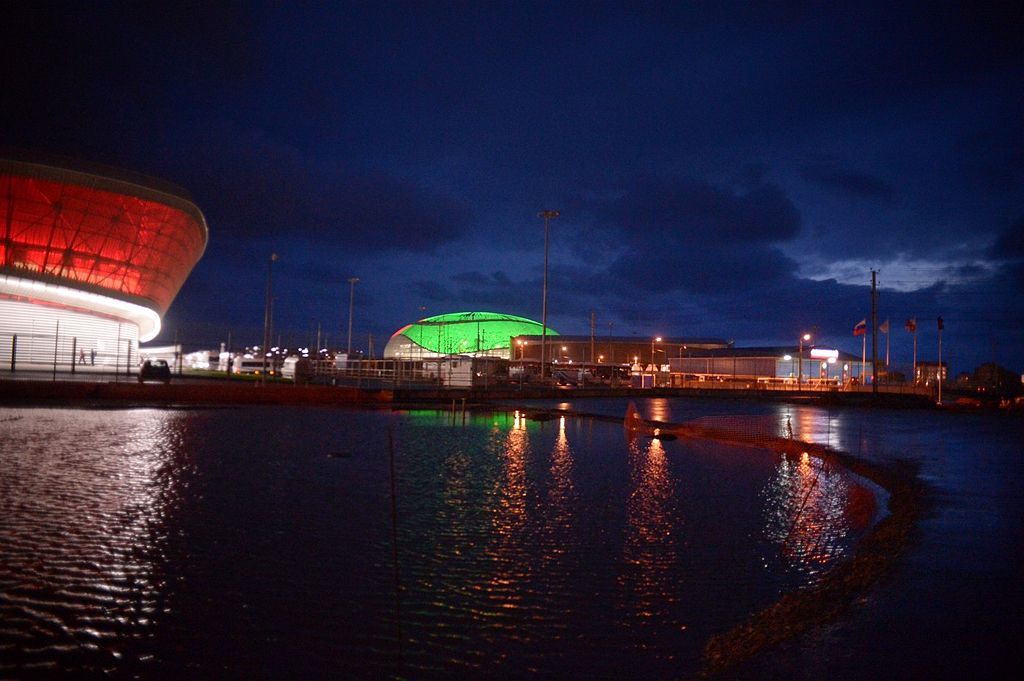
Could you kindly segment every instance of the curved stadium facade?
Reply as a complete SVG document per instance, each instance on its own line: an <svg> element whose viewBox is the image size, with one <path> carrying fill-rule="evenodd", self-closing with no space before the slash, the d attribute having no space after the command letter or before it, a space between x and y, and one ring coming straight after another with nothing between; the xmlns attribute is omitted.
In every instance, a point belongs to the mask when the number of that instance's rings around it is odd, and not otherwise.
<svg viewBox="0 0 1024 681"><path fill-rule="evenodd" d="M541 323L517 316L491 312L461 312L428 317L401 328L392 335L384 350L384 358L389 359L429 359L454 355L511 358L511 338L518 336L540 336L544 330ZM558 336L557 332L548 327L547 332L548 336Z"/></svg>
<svg viewBox="0 0 1024 681"><path fill-rule="evenodd" d="M163 316L205 249L208 235L205 218L185 192L152 179L124 176L105 170L98 173L54 164L0 159L0 357L6 360L16 348L19 361L74 362L76 353L86 353L96 364L112 362L159 333Z"/></svg>

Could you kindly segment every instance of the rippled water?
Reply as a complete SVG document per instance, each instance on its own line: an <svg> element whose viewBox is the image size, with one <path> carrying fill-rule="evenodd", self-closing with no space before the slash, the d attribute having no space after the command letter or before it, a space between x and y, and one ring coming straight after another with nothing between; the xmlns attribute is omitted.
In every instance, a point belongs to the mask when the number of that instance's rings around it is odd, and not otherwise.
<svg viewBox="0 0 1024 681"><path fill-rule="evenodd" d="M363 678L668 678L696 670L705 640L788 591L812 584L877 517L873 494L859 481L814 459L701 441L628 439L620 426L583 417L532 422L512 412L458 416L432 410L395 413L304 409L247 408L222 410L90 410L8 409L0 411L0 676L10 678L103 672L115 677L175 678L312 677Z"/></svg>

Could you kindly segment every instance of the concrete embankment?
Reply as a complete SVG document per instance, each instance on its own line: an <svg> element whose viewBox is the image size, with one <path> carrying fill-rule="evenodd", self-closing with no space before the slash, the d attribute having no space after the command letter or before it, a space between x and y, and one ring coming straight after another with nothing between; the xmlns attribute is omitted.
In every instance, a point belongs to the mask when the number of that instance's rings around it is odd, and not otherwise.
<svg viewBox="0 0 1024 681"><path fill-rule="evenodd" d="M299 385L287 383L259 384L251 381L209 380L190 379L165 385L157 383L140 384L130 379L113 381L107 380L84 381L56 380L0 380L0 403L60 403L79 402L149 404L252 404L369 406L431 404L435 405L491 403L498 400L549 399L687 397L791 402L808 404L930 408L934 406L926 397L910 394L878 394L848 392L790 391L723 389L601 387L588 388L570 387L507 386L470 389L387 389L353 386Z"/></svg>
<svg viewBox="0 0 1024 681"><path fill-rule="evenodd" d="M18 381L0 381L0 404L79 404L101 406L128 404L163 406L172 405L275 405L375 406L391 404L392 392L379 390L371 391L357 388L325 386L299 386L288 384L273 384L261 385L250 382L233 382L219 381L165 384L126 382Z"/></svg>

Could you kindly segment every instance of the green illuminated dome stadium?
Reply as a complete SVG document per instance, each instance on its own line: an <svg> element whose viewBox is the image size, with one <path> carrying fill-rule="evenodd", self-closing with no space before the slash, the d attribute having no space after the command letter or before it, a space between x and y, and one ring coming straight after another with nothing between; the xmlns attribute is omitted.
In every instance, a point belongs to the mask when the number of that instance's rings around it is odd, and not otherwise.
<svg viewBox="0 0 1024 681"><path fill-rule="evenodd" d="M510 358L510 338L522 335L541 335L544 327L538 322L512 315L489 312L461 312L428 317L400 329L392 335L384 350L384 357L388 359L416 359L452 355L483 355ZM559 335L549 327L546 332L551 336Z"/></svg>

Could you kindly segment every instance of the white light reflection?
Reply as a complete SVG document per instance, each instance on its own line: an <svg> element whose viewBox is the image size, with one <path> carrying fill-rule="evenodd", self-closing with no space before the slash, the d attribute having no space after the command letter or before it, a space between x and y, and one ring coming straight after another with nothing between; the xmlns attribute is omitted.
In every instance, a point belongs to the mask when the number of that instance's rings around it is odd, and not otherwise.
<svg viewBox="0 0 1024 681"><path fill-rule="evenodd" d="M778 551L781 558L789 567L813 576L820 575L831 563L845 554L852 542L852 534L863 531L875 516L876 504L873 493L840 468L831 466L803 451L798 455L782 455L773 475L761 494L764 505L764 535ZM766 562L774 557L766 556Z"/></svg>
<svg viewBox="0 0 1024 681"><path fill-rule="evenodd" d="M491 513L491 522L494 539L484 551L494 566L484 587L487 597L498 610L518 610L523 594L518 585L533 571L524 549L528 517L527 496L528 492L526 462L530 454L530 445L525 414L515 411L513 427L505 435L503 445L498 452L500 467L500 472L495 480L492 495L496 502Z"/></svg>
<svg viewBox="0 0 1024 681"><path fill-rule="evenodd" d="M0 455L4 468L0 481L0 545L4 545L4 561L0 562L0 582L10 584L0 605L0 622L37 621L39 626L19 627L23 634L30 631L22 649L65 668L113 668L128 655L143 657L152 629L166 611L164 564L173 518L181 502L181 478L187 467L181 459L181 430L177 413L158 410L130 410L114 412L57 412L51 417L39 413L5 428L0 441ZM84 644L67 647L68 636ZM69 655L66 662L54 659L54 654Z"/></svg>
<svg viewBox="0 0 1024 681"><path fill-rule="evenodd" d="M573 455L566 433L566 418L563 414L559 419L559 429L551 455L550 475L551 480L547 496L548 506L545 510L546 534L545 558L549 560L562 555L565 549L562 543L566 537L570 535L574 519L575 490L572 477L573 467Z"/></svg>
<svg viewBox="0 0 1024 681"><path fill-rule="evenodd" d="M631 492L627 502L624 552L625 572L620 578L620 584L624 587L628 603L636 616L645 619L668 615L676 598L677 589L673 583L671 568L677 559L676 530L677 517L674 484L663 444L658 439L642 440L634 438L629 443L630 482Z"/></svg>

